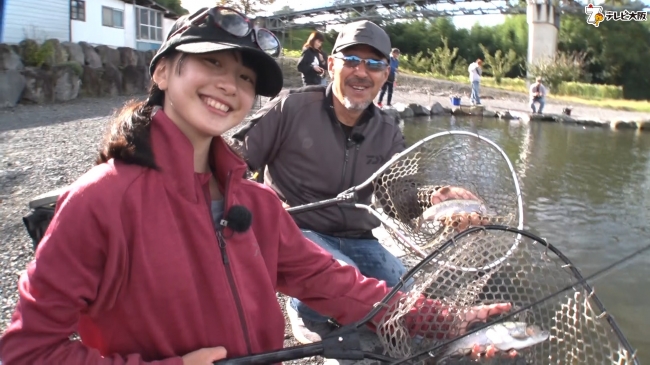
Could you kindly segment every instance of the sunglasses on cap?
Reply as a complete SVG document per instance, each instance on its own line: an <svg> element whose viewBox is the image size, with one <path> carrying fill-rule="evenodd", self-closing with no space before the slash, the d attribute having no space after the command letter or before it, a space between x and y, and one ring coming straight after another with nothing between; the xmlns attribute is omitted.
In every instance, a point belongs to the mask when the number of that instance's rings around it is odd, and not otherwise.
<svg viewBox="0 0 650 365"><path fill-rule="evenodd" d="M363 62L368 70L374 72L384 71L387 68L388 64L382 60L370 59L363 59L359 57L355 56L334 55L333 57L339 59L343 59L345 67L355 68L359 66Z"/></svg>
<svg viewBox="0 0 650 365"><path fill-rule="evenodd" d="M280 47L279 39L270 31L256 26L243 14L231 8L218 6L206 10L190 20L188 24L171 33L167 38L168 40L192 27L204 24L216 26L221 29L234 36L242 38L248 36L252 31L254 36L253 42L262 50L271 55L276 54Z"/></svg>

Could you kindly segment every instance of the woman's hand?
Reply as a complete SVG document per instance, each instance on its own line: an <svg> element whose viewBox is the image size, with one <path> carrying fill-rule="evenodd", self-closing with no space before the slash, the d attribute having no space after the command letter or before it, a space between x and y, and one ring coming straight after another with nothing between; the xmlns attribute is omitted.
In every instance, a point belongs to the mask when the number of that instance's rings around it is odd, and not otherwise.
<svg viewBox="0 0 650 365"><path fill-rule="evenodd" d="M182 357L183 365L212 365L213 362L219 360L226 358L227 352L224 347L214 347L212 348L205 348L197 350L193 352L189 353Z"/></svg>
<svg viewBox="0 0 650 365"><path fill-rule="evenodd" d="M463 315L462 320L458 327L452 328L451 326L458 318L454 311L444 307L440 301L429 299L422 296L417 301L405 318L411 336L419 335L428 338L436 338L440 340L452 338L465 334L469 326L477 322L486 322L488 318L511 310L512 306L510 303L498 303L487 305L483 305L472 307L468 312ZM484 348L477 344L472 348L470 357L476 359L483 357L492 357L496 356L498 350L493 345L489 345ZM517 355L516 351L509 351L506 356L513 357Z"/></svg>
<svg viewBox="0 0 650 365"><path fill-rule="evenodd" d="M317 66L313 66L314 71L320 75L320 74L324 73L324 71L321 67Z"/></svg>

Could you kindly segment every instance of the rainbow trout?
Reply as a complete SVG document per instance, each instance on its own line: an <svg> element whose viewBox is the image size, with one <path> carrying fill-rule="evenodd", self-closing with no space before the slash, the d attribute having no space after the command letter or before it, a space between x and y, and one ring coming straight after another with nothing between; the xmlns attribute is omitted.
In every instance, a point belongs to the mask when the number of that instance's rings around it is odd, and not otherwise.
<svg viewBox="0 0 650 365"><path fill-rule="evenodd" d="M476 200L472 200L455 199L451 200L447 200L432 206L423 212L421 216L416 219L416 232L420 230L423 223L427 221L437 221L454 214L463 213L470 213L475 212L483 216L488 215L488 209L483 202Z"/></svg>
<svg viewBox="0 0 650 365"><path fill-rule="evenodd" d="M500 322L458 340L449 344L447 348L443 351L442 357L453 357L466 356L470 355L473 348L476 345L480 346L480 351L485 352L488 346L492 345L499 351L521 350L528 347L533 346L547 340L550 336L550 332L542 329L538 325L530 324L523 322Z"/></svg>

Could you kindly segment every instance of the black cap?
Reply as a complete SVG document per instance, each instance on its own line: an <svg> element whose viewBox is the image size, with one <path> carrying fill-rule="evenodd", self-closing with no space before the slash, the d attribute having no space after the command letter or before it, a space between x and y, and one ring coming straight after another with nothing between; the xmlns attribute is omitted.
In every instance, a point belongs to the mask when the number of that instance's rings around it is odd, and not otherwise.
<svg viewBox="0 0 650 365"><path fill-rule="evenodd" d="M390 38L386 32L373 22L367 20L363 20L346 24L342 29L336 40L332 53L336 53L339 52L345 48L355 45L367 45L374 48L386 58L387 60L390 59L391 47L391 43Z"/></svg>
<svg viewBox="0 0 650 365"><path fill-rule="evenodd" d="M150 63L150 74L153 75L157 61L164 56L175 50L185 53L199 54L225 50L239 50L251 65L257 76L256 89L256 94L269 97L274 97L280 92L283 86L283 77L281 68L273 57L258 47L254 41L252 33L244 37L236 37L214 25L192 25L187 29L169 39L166 39ZM185 15L179 18L170 29L168 37L180 28L190 24L190 19L203 12L208 8L203 8L191 15Z"/></svg>

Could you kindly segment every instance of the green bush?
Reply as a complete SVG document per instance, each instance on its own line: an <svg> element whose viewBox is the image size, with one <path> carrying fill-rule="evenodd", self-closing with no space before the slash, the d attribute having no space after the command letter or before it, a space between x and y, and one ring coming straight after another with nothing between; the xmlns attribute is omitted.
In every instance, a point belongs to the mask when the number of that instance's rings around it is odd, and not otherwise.
<svg viewBox="0 0 650 365"><path fill-rule="evenodd" d="M50 60L54 57L55 49L53 44L48 42L44 43L43 45L39 45L35 40L29 39L24 39L20 44L21 51L21 55L23 62L24 66L35 67L40 67L49 60Z"/></svg>
<svg viewBox="0 0 650 365"><path fill-rule="evenodd" d="M575 82L566 82L561 84L557 93L558 95L577 96L586 98L605 99L623 99L623 89L621 86L607 85L587 84Z"/></svg>

